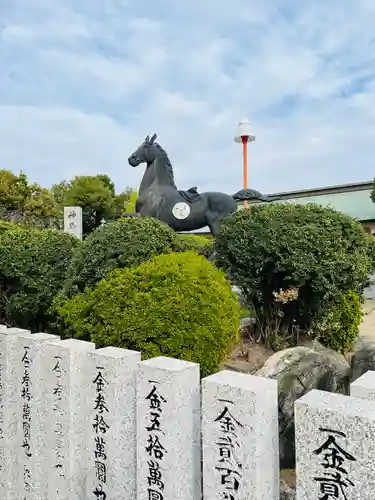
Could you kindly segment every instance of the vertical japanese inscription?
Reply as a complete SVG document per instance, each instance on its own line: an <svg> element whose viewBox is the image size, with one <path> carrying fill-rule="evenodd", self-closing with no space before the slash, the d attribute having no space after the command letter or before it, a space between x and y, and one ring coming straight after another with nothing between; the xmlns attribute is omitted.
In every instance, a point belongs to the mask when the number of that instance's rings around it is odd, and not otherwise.
<svg viewBox="0 0 375 500"><path fill-rule="evenodd" d="M223 404L221 411L214 421L218 427L218 438L216 443L217 449L217 460L215 469L219 474L220 481L218 495L221 500L235 500L237 497L242 477L242 471L243 467L241 458L242 452L239 431L243 426L235 417L230 409L234 407L234 402L222 399L217 400Z"/></svg>
<svg viewBox="0 0 375 500"><path fill-rule="evenodd" d="M25 492L31 492L30 481L31 475L29 461L32 456L30 442L31 434L30 430L31 426L31 410L30 405L32 398L30 388L31 388L30 371L31 360L29 354L30 346L23 346L22 367L21 395L22 407L22 445L25 455L24 469L23 473L24 487Z"/></svg>
<svg viewBox="0 0 375 500"><path fill-rule="evenodd" d="M68 217L68 228L70 229L74 229L77 227L76 220L77 214L75 209L74 208L70 210L67 217Z"/></svg>
<svg viewBox="0 0 375 500"><path fill-rule="evenodd" d="M314 450L314 454L322 457L321 465L323 469L321 476L314 477L314 481L318 483L321 495L318 500L325 500L338 499L349 500L346 492L347 488L355 486L349 477L349 473L346 463L355 462L356 458L346 451L337 441L341 438L347 438L343 432L326 428L319 428L320 432L327 434L327 438L320 447Z"/></svg>
<svg viewBox="0 0 375 500"><path fill-rule="evenodd" d="M106 500L108 491L107 490L107 442L106 437L107 433L110 428L106 420L106 415L110 412L107 403L107 396L106 391L108 384L103 374L105 368L98 366L96 368L96 375L93 381L95 388L94 413L95 411L94 419L92 425L94 432L94 446L95 479L96 483L93 490L94 498L101 500Z"/></svg>
<svg viewBox="0 0 375 500"><path fill-rule="evenodd" d="M150 458L147 463L148 469L147 483L148 487L147 491L149 500L163 500L165 483L161 466L163 459L167 451L162 443L164 435L162 413L163 415L163 408L167 401L157 390L158 382L149 380L149 384L151 385L151 389L146 398L149 410L148 415L148 425L146 425L146 429L148 436L145 449Z"/></svg>
<svg viewBox="0 0 375 500"><path fill-rule="evenodd" d="M65 413L61 403L64 395L63 392L64 390L62 382L64 371L61 365L61 356L54 356L52 372L53 379L52 400L52 410L55 414L53 431L54 437L54 461L53 468L56 469L59 477L65 477L64 462L64 444L63 446L64 434L62 420L61 418ZM56 487L58 495L60 493L58 484Z"/></svg>

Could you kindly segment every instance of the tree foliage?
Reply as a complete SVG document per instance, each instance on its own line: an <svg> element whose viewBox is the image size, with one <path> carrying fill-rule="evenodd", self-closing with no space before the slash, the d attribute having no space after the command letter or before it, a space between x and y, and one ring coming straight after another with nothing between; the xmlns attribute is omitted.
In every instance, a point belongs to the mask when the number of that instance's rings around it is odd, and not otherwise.
<svg viewBox="0 0 375 500"><path fill-rule="evenodd" d="M128 187L116 194L114 182L105 174L90 176L77 176L70 181L64 180L48 189L35 183L30 183L24 173L17 175L8 170L0 170L0 220L7 220L29 226L45 228L63 228L63 212L64 206L81 206L83 214L83 235L89 234L104 222L108 222L122 217L135 203L137 195L134 189Z"/></svg>
<svg viewBox="0 0 375 500"><path fill-rule="evenodd" d="M126 197L123 204L124 206L124 212L125 214L129 214L136 213L136 203L138 198L138 194L137 191L129 190L127 191L129 192L124 193Z"/></svg>
<svg viewBox="0 0 375 500"><path fill-rule="evenodd" d="M70 183L63 182L52 187L52 191L61 210L66 206L79 206L82 208L83 224L83 234L87 235L91 233L103 223L112 221L121 217L126 210L126 207L134 193L134 189L127 188L122 192L116 195L114 184L107 175L101 174L94 176L77 176Z"/></svg>
<svg viewBox="0 0 375 500"><path fill-rule="evenodd" d="M353 219L332 209L312 204L308 205L273 203L256 207L238 212L225 221L216 240L217 263L229 273L235 284L241 288L250 307L255 311L257 318L257 336L272 344L277 335L294 338L299 331L308 331L314 319L318 317L324 308L347 292L352 290L361 296L369 281L369 273L374 270L374 239L365 233L361 225Z"/></svg>
<svg viewBox="0 0 375 500"><path fill-rule="evenodd" d="M57 210L51 192L47 189L35 183L29 184L27 177L21 172L18 176L7 170L0 170L0 219L28 225L40 227L56 227L56 222Z"/></svg>
<svg viewBox="0 0 375 500"><path fill-rule="evenodd" d="M227 356L236 340L239 326L239 304L223 272L217 269L204 258L192 252L161 255L135 268L127 268L115 271L99 283L94 290L77 295L67 302L59 309L59 313L69 334L80 339L94 341L98 347L107 346L116 346L141 351L144 358L163 355L200 363L202 375L207 375L217 370L220 364Z"/></svg>
<svg viewBox="0 0 375 500"><path fill-rule="evenodd" d="M0 170L0 204L3 209L7 211L12 211L21 210L28 195L28 183L26 175L22 173L18 176L7 170Z"/></svg>
<svg viewBox="0 0 375 500"><path fill-rule="evenodd" d="M83 226L83 232L85 235L89 234L100 225L103 219L110 218L115 215L115 205L114 201L115 197L113 186L109 179L99 175L100 176L78 176L74 178L64 190L62 200L60 203L61 209L64 206L79 206L82 208Z"/></svg>

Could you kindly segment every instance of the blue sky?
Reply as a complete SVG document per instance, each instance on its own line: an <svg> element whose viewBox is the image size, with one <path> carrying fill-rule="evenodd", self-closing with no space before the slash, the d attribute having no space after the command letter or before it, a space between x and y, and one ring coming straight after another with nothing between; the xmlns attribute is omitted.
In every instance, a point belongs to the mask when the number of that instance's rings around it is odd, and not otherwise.
<svg viewBox="0 0 375 500"><path fill-rule="evenodd" d="M134 1L126 0L1 0L0 5L0 166L15 171L24 170L30 179L47 186L79 174L109 173L119 190L128 185L138 186L144 169L128 167L127 158L149 133L156 132L174 167L177 186L186 188L197 185L201 191L216 190L233 193L242 187L241 148L233 142L238 120L247 117L251 120L257 139L249 148L249 185L263 193L370 180L375 176L375 3L371 0L317 0L313 2L284 0L207 0L192 2L185 0Z"/></svg>

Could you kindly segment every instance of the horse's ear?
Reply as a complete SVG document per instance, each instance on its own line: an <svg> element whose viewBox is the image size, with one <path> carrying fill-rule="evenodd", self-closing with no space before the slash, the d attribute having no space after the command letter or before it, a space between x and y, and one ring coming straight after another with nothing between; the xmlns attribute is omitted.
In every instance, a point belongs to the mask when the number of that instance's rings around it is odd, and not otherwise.
<svg viewBox="0 0 375 500"><path fill-rule="evenodd" d="M157 134L155 133L154 133L150 140L150 144L154 144L153 143L156 139L157 138Z"/></svg>
<svg viewBox="0 0 375 500"><path fill-rule="evenodd" d="M147 135L144 141L145 143L149 143L150 142L150 138L149 135Z"/></svg>

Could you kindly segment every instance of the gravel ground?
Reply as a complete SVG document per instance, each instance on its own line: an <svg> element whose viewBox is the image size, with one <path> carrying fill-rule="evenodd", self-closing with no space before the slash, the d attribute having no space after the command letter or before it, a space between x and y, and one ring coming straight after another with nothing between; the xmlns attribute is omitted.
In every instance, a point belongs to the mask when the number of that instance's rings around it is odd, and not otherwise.
<svg viewBox="0 0 375 500"><path fill-rule="evenodd" d="M363 307L364 314L360 328L360 335L363 336L373 338L375 341L375 299L370 299L366 300Z"/></svg>

